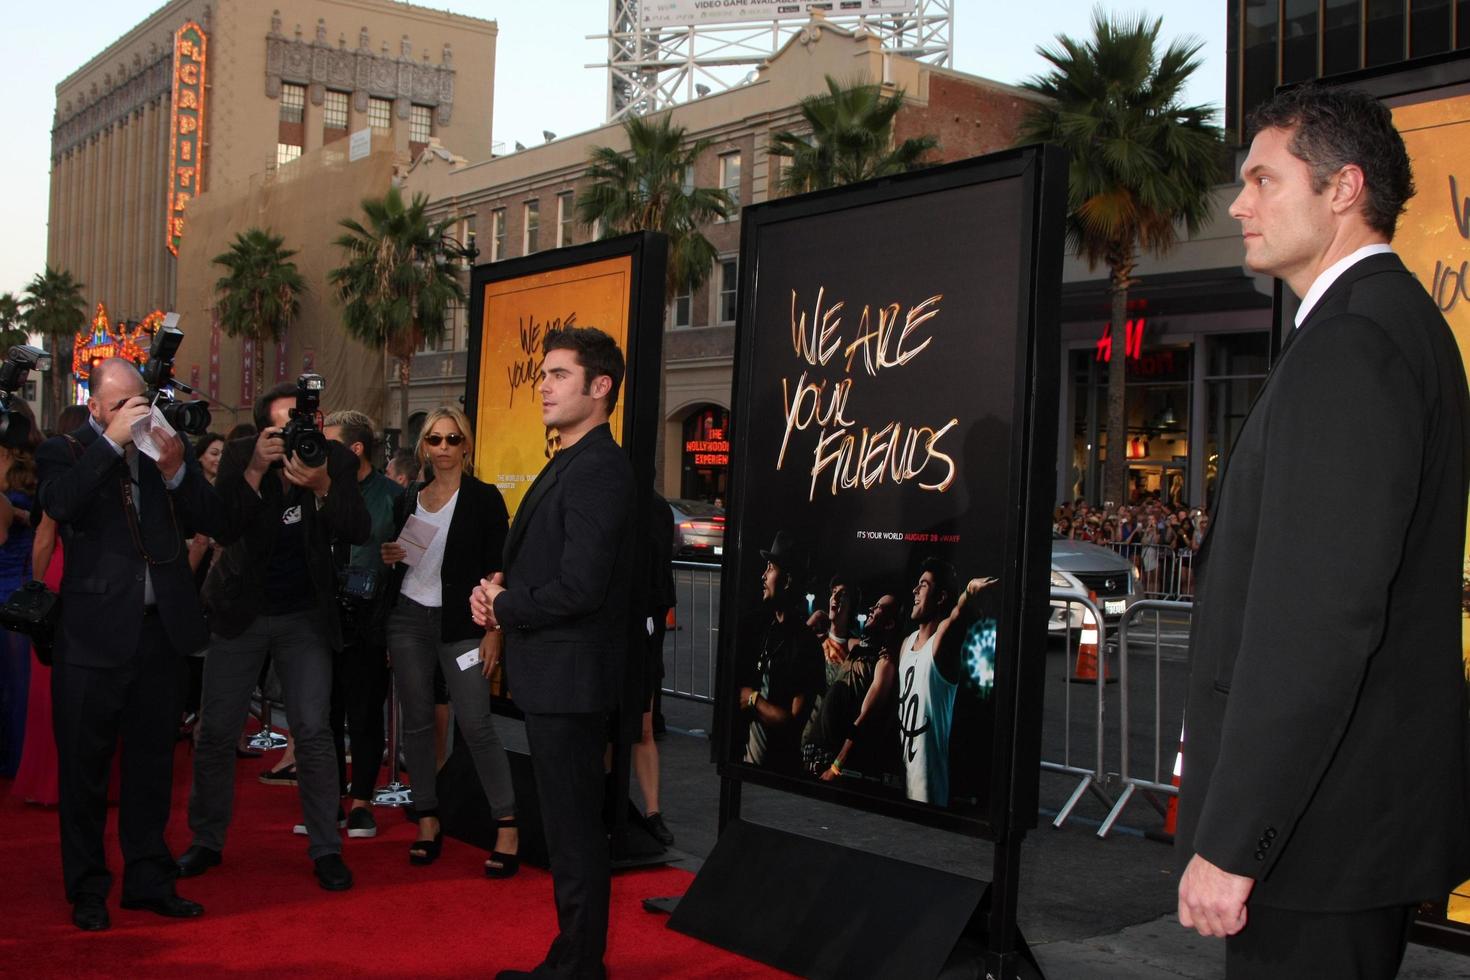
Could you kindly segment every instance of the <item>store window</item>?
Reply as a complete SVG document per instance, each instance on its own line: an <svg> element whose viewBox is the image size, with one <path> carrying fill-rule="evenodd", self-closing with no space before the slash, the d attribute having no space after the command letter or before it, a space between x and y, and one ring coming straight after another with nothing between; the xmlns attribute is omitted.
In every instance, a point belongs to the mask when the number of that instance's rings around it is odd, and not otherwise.
<svg viewBox="0 0 1470 980"><path fill-rule="evenodd" d="M706 501L723 506L728 494L729 446L729 411L717 405L707 405L696 409L684 420L681 484L681 498Z"/></svg>
<svg viewBox="0 0 1470 980"><path fill-rule="evenodd" d="M1205 374L1206 395L1203 465L1204 507L1213 505L1224 463L1238 436L1250 407L1264 382L1269 366L1269 334L1264 332L1212 336L1206 341L1207 355Z"/></svg>

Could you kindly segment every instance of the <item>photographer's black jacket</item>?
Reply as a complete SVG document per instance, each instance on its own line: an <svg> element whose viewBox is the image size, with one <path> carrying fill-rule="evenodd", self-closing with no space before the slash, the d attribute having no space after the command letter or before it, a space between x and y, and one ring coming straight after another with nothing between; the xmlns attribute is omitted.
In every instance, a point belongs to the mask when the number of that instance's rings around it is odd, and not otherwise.
<svg viewBox="0 0 1470 980"><path fill-rule="evenodd" d="M371 534L371 520L360 493L357 479L358 459L335 440L328 443L329 492L319 510L312 492L292 486L284 487L277 471L271 469L261 480L259 494L245 480L244 473L254 452L255 436L229 442L221 459L215 489L225 509L225 519L216 540L227 547L208 573L202 592L211 631L225 637L239 636L261 612L264 602L265 578L277 532L276 523L290 496L299 496L307 538L307 568L323 630L334 651L342 647L342 634L336 599L336 577L331 550L332 540L359 545Z"/></svg>

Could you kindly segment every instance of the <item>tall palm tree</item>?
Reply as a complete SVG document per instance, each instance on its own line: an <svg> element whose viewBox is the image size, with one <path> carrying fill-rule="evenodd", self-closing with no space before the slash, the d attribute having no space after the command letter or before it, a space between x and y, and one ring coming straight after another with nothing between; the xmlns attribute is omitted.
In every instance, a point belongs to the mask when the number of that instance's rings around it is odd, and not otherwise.
<svg viewBox="0 0 1470 980"><path fill-rule="evenodd" d="M367 223L348 217L338 223L348 231L334 241L344 251L347 262L327 275L344 304L343 321L349 333L372 348L386 351L399 360L400 426L407 426L410 377L415 350L426 340L441 340L452 307L465 301L465 290L458 277L458 266L446 254L443 241L455 219L433 220L425 213L429 198L417 193L406 206L399 190L391 186L383 197L363 199L362 208Z"/></svg>
<svg viewBox="0 0 1470 980"><path fill-rule="evenodd" d="M1105 262L1110 278L1112 354L1108 372L1107 453L1104 475L1104 499L1126 503L1126 357L1124 346L1127 299L1140 251L1161 254L1177 243L1181 224L1190 234L1197 232L1209 216L1211 190L1224 179L1221 130L1213 123L1216 108L1181 104L1184 85L1198 66L1202 42L1192 38L1176 39L1160 55L1155 50L1163 20L1141 16L1112 19L1099 7L1093 13L1093 38L1082 41L1058 34L1056 47L1037 50L1054 68L1022 84L1049 101L1030 110L1022 125L1018 142L1050 141L1070 151L1068 244L1093 267Z"/></svg>
<svg viewBox="0 0 1470 980"><path fill-rule="evenodd" d="M261 391L265 386L266 346L270 343L280 341L299 312L300 298L306 291L306 283L291 258L297 251L284 248L284 238L256 226L237 235L227 251L214 257L212 263L223 268L224 274L215 282L216 308L220 325L228 336L254 339L255 350L255 376Z"/></svg>
<svg viewBox="0 0 1470 980"><path fill-rule="evenodd" d="M927 155L939 145L936 137L927 134L894 144L894 120L904 101L902 89L885 98L880 85L860 81L844 84L826 75L827 93L803 97L798 108L810 131L810 136L781 131L773 135L769 153L791 160L778 185L787 193L803 193L909 171L924 166Z"/></svg>
<svg viewBox="0 0 1470 980"><path fill-rule="evenodd" d="M28 284L21 304L27 329L44 337L46 346L53 356L43 399L43 418L54 421L63 407L70 402L70 362L76 335L87 327L88 309L83 294L84 286L73 278L68 271L54 269L47 264L42 273L35 275Z"/></svg>
<svg viewBox="0 0 1470 980"><path fill-rule="evenodd" d="M630 117L623 123L630 147L626 153L602 146L592 148L586 176L592 180L576 201L579 219L590 226L601 222L602 238L640 230L660 231L669 238L667 294L671 296L695 290L707 280L719 253L700 230L701 225L731 216L735 206L729 194L722 189L693 186L692 176L695 160L711 146L709 139L686 144L686 127L674 125L667 112L654 118Z"/></svg>
<svg viewBox="0 0 1470 980"><path fill-rule="evenodd" d="M28 331L25 326L25 318L18 298L11 292L0 294L0 351L8 350L11 346L28 343Z"/></svg>

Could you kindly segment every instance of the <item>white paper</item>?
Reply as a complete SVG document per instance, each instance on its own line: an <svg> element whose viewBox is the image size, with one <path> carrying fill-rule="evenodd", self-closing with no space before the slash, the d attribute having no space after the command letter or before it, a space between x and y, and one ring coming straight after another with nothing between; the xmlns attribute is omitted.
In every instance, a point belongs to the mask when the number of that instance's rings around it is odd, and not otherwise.
<svg viewBox="0 0 1470 980"><path fill-rule="evenodd" d="M480 651L477 647L456 658L456 661L461 671L468 670L481 663Z"/></svg>
<svg viewBox="0 0 1470 980"><path fill-rule="evenodd" d="M167 421L158 407L154 405L149 414L135 421L131 427L132 440L139 450L157 462L160 458L165 440L177 437L177 433Z"/></svg>
<svg viewBox="0 0 1470 980"><path fill-rule="evenodd" d="M408 518L396 542L405 552L404 563L411 566L416 564L422 557L440 529L412 513Z"/></svg>

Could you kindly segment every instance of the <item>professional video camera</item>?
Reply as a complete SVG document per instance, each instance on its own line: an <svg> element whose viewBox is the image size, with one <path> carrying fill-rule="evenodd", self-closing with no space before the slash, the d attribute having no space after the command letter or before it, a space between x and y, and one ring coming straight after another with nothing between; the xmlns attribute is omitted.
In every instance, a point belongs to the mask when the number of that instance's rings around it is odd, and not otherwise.
<svg viewBox="0 0 1470 980"><path fill-rule="evenodd" d="M324 377L308 372L297 379L296 405L291 409L290 420L281 432L286 454L294 457L302 464L314 468L326 464L328 452L327 440L322 431L319 417L320 397L325 385Z"/></svg>
<svg viewBox="0 0 1470 980"><path fill-rule="evenodd" d="M17 345L10 348L0 368L0 444L8 448L26 448L30 438L32 426L27 416L13 410L11 406L12 396L24 385L30 370L47 370L50 366L50 355L42 349L28 345Z"/></svg>
<svg viewBox="0 0 1470 980"><path fill-rule="evenodd" d="M192 393L193 389L173 377L174 357L184 337L183 332L177 328L178 314L169 312L154 335L147 361L142 369L142 376L147 388L146 397L158 408L167 422L176 430L192 436L201 435L209 429L211 416L206 403L202 401L183 401L178 398L176 389Z"/></svg>

